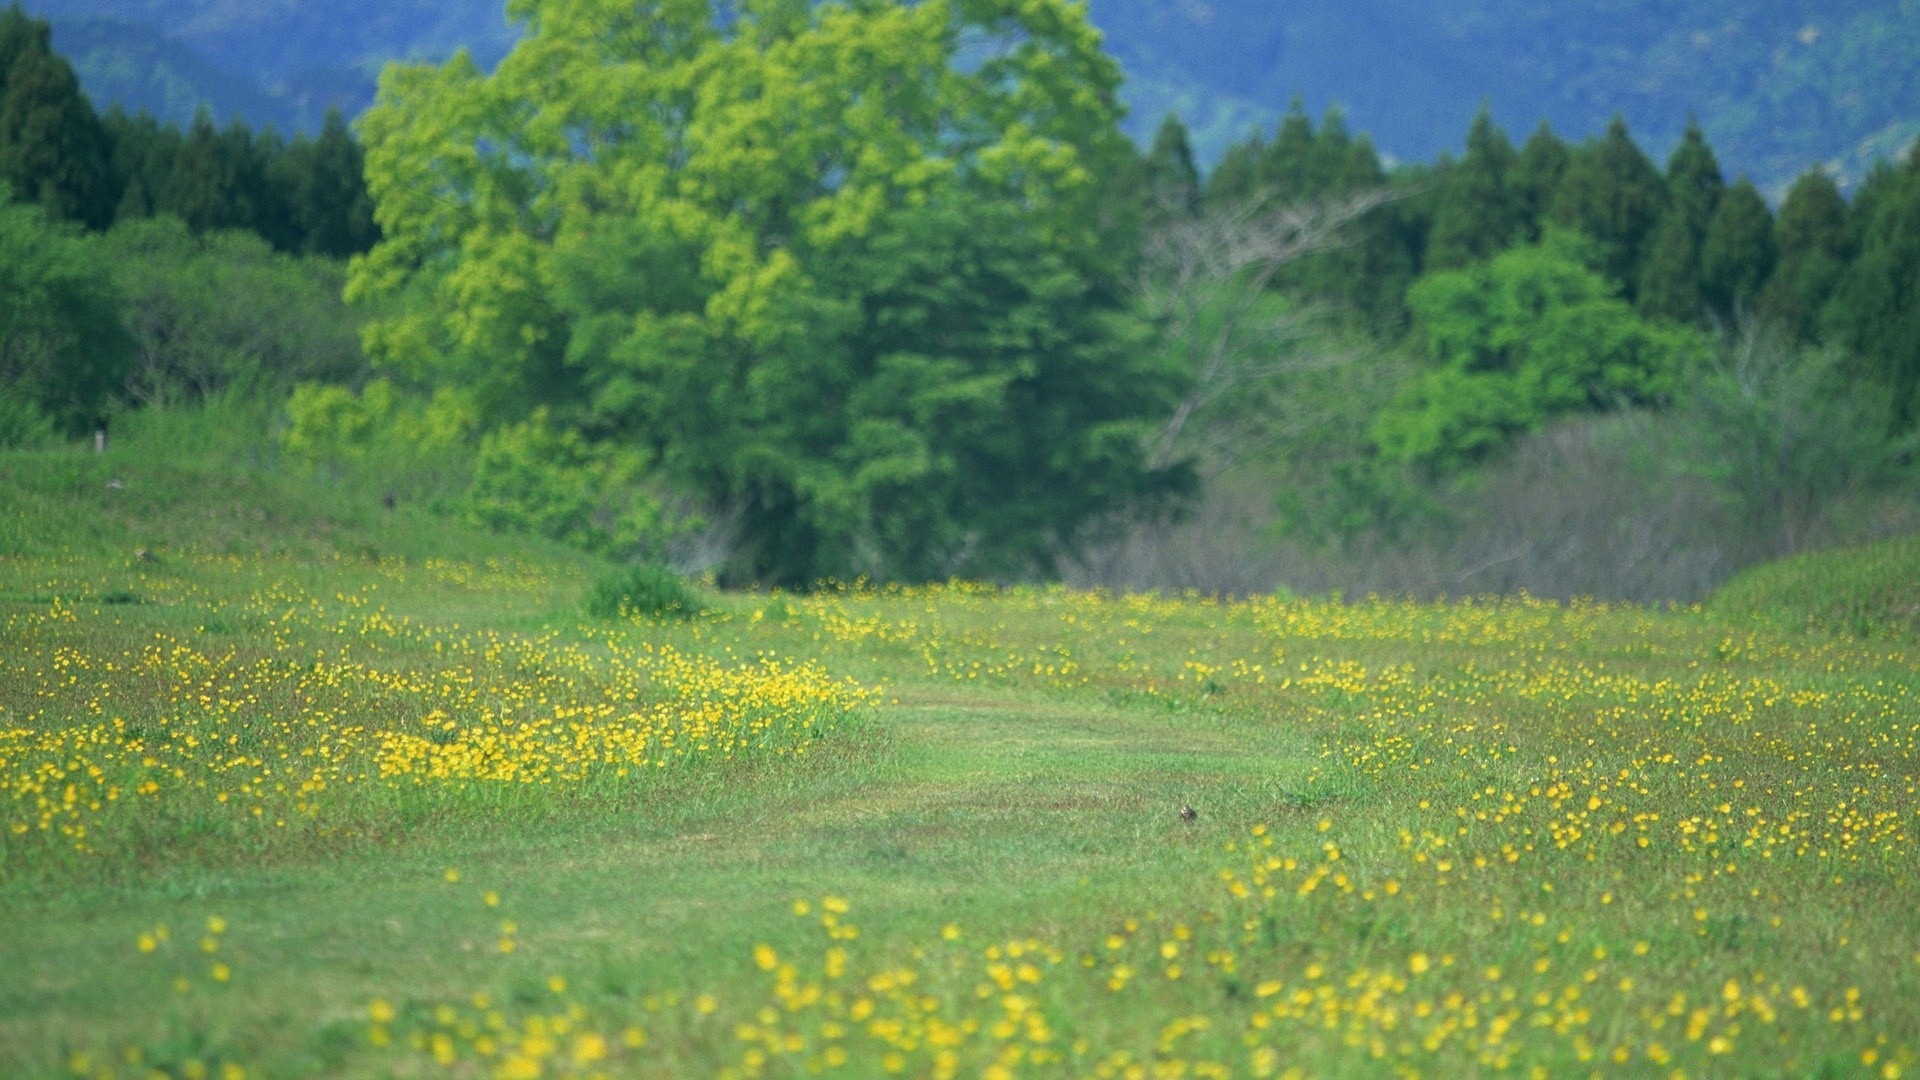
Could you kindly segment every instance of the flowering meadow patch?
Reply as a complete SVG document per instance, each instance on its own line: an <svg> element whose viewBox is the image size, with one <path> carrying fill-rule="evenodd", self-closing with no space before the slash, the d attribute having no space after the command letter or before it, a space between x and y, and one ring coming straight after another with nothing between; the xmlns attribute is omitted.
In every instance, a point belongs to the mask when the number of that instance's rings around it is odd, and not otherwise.
<svg viewBox="0 0 1920 1080"><path fill-rule="evenodd" d="M229 616L285 648L245 650L176 631L109 653L84 633L109 610L59 603L9 614L5 703L10 860L138 858L191 821L225 813L253 830L349 828L370 805L489 815L727 759L802 756L863 709L900 736L946 701L1013 714L1021 751L1076 745L1109 729L1140 739L1149 763L1185 741L1229 746L1285 731L1314 750L1296 773L1195 775L1184 780L1198 815L1116 799L1104 829L1140 849L1138 874L1197 846L1206 870L1172 883L1141 877L1143 900L1068 912L1017 900L1045 882L933 878L935 902L834 886L781 894L782 915L724 950L683 943L699 961L668 973L577 952L581 931L521 912L528 883L453 867L432 910L471 947L458 976L366 980L353 1015L318 1024L311 1039L331 1070L374 1076L752 1076L1915 1075L1920 1069L1920 695L1914 648L1897 641L1776 633L1698 612L1510 599L1438 604L1135 596L955 585L727 599L707 618L672 631L631 625L468 630L408 621L363 592L324 597L266 588ZM1043 769L991 816L964 805L958 832L926 862L1065 830L1072 776ZM108 1039L74 1052L74 1072L103 1076L273 1071L237 1035L184 1051ZM252 977L248 964L155 925L121 943L126 956L206 997ZM773 848L886 806L888 792L859 792L848 809L778 828L745 819L672 843L741 844L740 876ZM890 858L909 868L919 839L908 818ZM974 919L968 905L1007 896L1015 915ZM248 926L223 923L201 942L245 938ZM664 888L662 904L726 904ZM910 775L903 791L955 782ZM128 716L129 700L166 703Z"/></svg>
<svg viewBox="0 0 1920 1080"><path fill-rule="evenodd" d="M802 755L865 705L871 695L807 663L772 659L734 665L677 650L619 628L583 628L566 641L554 630L520 634L423 624L383 608L375 586L323 597L276 580L234 602L199 612L215 624L127 631L123 609L62 601L7 612L0 624L0 689L0 868L19 870L54 856L144 858L199 836L220 844L275 831L321 837L448 807L479 813L556 797L616 793L661 772L719 762ZM473 579L474 569L434 563L425 573L459 582Z"/></svg>
<svg viewBox="0 0 1920 1080"><path fill-rule="evenodd" d="M1220 871L1178 910L1115 912L1103 927L979 943L956 921L934 938L869 944L840 896L796 901L794 914L819 923L818 947L790 956L762 943L736 962L750 974L651 995L634 1011L565 995L516 1010L492 1001L415 1003L374 1037L399 1054L513 1076L647 1073L660 1045L689 1046L715 1075L1111 1076L1518 1075L1913 1075L1920 1046L1920 922L1907 890L1920 876L1920 707L1910 655L1823 638L1768 639L1684 613L1512 601L1449 605L1185 600L963 589L791 598L784 617L835 649L906 650L935 679L1121 691L1311 727L1323 738L1325 774L1342 776L1353 795L1272 806L1273 820L1221 834Z"/></svg>

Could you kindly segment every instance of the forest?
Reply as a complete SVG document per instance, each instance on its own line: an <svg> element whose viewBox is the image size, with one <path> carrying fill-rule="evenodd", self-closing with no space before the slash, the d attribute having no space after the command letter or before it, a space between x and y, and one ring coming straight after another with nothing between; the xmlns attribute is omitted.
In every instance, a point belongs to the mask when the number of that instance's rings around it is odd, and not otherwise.
<svg viewBox="0 0 1920 1080"><path fill-rule="evenodd" d="M466 59L388 67L375 105L350 125L336 112L313 137L94 109L42 23L14 6L0 31L0 445L87 439L128 410L223 408L261 424L263 444L323 479L355 472L447 515L742 585L806 586L824 580L1056 579L1124 587L1455 594L1523 589L1542 595L1691 601L1752 561L1914 528L1913 438L1920 421L1920 157L1882 161L1849 189L1810 166L1774 205L1746 176L1726 177L1697 124L1657 163L1620 120L1577 142L1542 124L1517 143L1485 111L1463 118L1464 149L1426 164L1392 164L1335 109L1316 119L1302 105L1201 172L1187 128L1170 115L1144 149L1123 136L1119 69L1077 7L1047 2L747 4L728 22L703 3L652 8L520 0L523 37L490 72Z"/></svg>

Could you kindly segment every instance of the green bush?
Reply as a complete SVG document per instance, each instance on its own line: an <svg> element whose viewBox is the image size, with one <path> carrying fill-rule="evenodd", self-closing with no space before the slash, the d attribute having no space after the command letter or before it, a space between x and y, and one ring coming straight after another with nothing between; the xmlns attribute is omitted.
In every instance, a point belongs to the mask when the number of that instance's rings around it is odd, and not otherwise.
<svg viewBox="0 0 1920 1080"><path fill-rule="evenodd" d="M641 563L626 567L597 581L587 598L586 609L591 616L604 619L687 619L699 614L703 610L699 595L685 580L663 565L656 563Z"/></svg>

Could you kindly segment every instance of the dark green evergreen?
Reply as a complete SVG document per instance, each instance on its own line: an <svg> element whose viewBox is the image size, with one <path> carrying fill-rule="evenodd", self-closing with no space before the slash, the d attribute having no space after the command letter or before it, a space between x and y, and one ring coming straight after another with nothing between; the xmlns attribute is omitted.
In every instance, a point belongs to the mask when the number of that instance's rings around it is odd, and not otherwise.
<svg viewBox="0 0 1920 1080"><path fill-rule="evenodd" d="M1753 184L1743 176L1726 189L1709 225L1701 255L1701 291L1710 311L1726 325L1754 313L1764 284L1772 271L1775 258L1772 215L1765 201Z"/></svg>
<svg viewBox="0 0 1920 1080"><path fill-rule="evenodd" d="M1670 157L1666 175L1667 203L1641 269L1636 307L1645 315L1681 321L1697 321L1703 313L1701 253L1725 184L1719 166L1698 125L1690 123L1682 141Z"/></svg>
<svg viewBox="0 0 1920 1080"><path fill-rule="evenodd" d="M1851 254L1847 236L1847 206L1831 176L1816 168L1802 175L1788 192L1775 221L1776 265L1760 298L1761 317L1803 342L1812 342L1818 333L1819 315L1845 270Z"/></svg>
<svg viewBox="0 0 1920 1080"><path fill-rule="evenodd" d="M1868 188L1863 188L1855 203L1853 234L1859 238L1859 251L1843 277L1823 317L1831 338L1856 351L1863 365L1863 374L1885 386L1893 402L1896 422L1904 430L1920 419L1920 154L1911 154L1903 166L1877 169Z"/></svg>
<svg viewBox="0 0 1920 1080"><path fill-rule="evenodd" d="M51 51L48 23L29 17L17 3L0 16L0 181L10 186L19 198L39 203L55 216L100 229L111 223L118 195L114 188L108 140L68 61Z"/></svg>
<svg viewBox="0 0 1920 1080"><path fill-rule="evenodd" d="M1142 162L1142 192L1149 215L1191 215L1199 208L1201 193L1201 178L1194 158L1189 132L1177 115L1170 113L1160 125Z"/></svg>
<svg viewBox="0 0 1920 1080"><path fill-rule="evenodd" d="M1466 155L1445 172L1427 247L1425 265L1427 269L1452 268L1483 260L1506 249L1524 232L1525 207L1512 185L1511 175L1519 158L1503 131L1493 121L1485 105L1475 117L1468 134Z"/></svg>
<svg viewBox="0 0 1920 1080"><path fill-rule="evenodd" d="M216 129L209 113L203 110L196 118L179 149L161 194L159 210L178 216L196 231L253 227L258 217L252 199L256 190L249 150L240 140Z"/></svg>
<svg viewBox="0 0 1920 1080"><path fill-rule="evenodd" d="M1522 147L1512 172L1510 185L1520 209L1524 242L1538 241L1543 233L1542 226L1572 157L1572 150L1543 121L1533 132Z"/></svg>
<svg viewBox="0 0 1920 1080"><path fill-rule="evenodd" d="M1601 138L1582 146L1573 155L1551 205L1550 216L1555 223L1575 230L1599 242L1601 272L1621 287L1623 296L1631 302L1637 291L1639 270L1665 202L1665 184L1657 169L1633 139L1623 118L1616 115Z"/></svg>

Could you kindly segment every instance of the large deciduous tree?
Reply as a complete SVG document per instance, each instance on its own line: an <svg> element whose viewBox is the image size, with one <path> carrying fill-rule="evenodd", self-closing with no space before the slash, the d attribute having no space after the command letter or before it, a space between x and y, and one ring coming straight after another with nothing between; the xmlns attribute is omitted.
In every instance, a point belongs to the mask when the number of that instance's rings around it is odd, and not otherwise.
<svg viewBox="0 0 1920 1080"><path fill-rule="evenodd" d="M525 423L537 414L590 440L640 447L663 475L744 526L728 574L732 579L801 584L819 575L869 573L896 577L1012 573L1037 565L1120 502L1152 493L1143 437L1178 388L1135 347L1123 305L1130 238L1110 226L1105 188L1130 153L1116 127L1118 73L1078 6L1061 0L844 1L512 0L523 39L490 75L461 55L444 65L392 67L361 127L382 242L353 265L349 295L390 304L365 335L373 362L395 375L464 388L485 428Z"/></svg>

